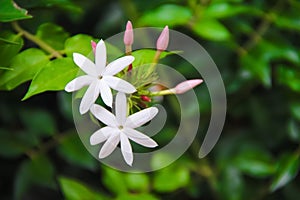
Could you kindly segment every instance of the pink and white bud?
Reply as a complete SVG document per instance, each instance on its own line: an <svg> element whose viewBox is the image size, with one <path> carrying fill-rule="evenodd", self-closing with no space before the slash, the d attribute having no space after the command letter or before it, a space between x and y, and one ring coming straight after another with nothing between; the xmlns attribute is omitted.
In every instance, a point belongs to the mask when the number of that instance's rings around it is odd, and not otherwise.
<svg viewBox="0 0 300 200"><path fill-rule="evenodd" d="M169 41L169 31L168 26L165 26L165 27L162 32L157 41L157 42L156 46L157 50L164 51L167 49Z"/></svg>
<svg viewBox="0 0 300 200"><path fill-rule="evenodd" d="M91 44L94 55L95 54L97 43L95 41L91 40Z"/></svg>
<svg viewBox="0 0 300 200"><path fill-rule="evenodd" d="M128 21L126 25L126 29L124 35L124 43L126 46L130 46L132 45L134 40L133 31L132 25L131 21Z"/></svg>
<svg viewBox="0 0 300 200"><path fill-rule="evenodd" d="M201 79L195 79L191 80L188 80L183 82L179 84L174 88L173 87L172 91L173 89L176 94L181 94L187 92L187 91L192 89L203 82L203 80Z"/></svg>

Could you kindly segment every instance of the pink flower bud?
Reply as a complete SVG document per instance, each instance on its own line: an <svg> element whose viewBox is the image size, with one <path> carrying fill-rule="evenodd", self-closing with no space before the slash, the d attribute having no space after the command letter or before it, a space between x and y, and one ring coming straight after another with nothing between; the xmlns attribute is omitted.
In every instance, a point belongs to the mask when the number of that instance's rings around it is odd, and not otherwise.
<svg viewBox="0 0 300 200"><path fill-rule="evenodd" d="M95 54L97 43L95 41L91 40L91 44L94 55Z"/></svg>
<svg viewBox="0 0 300 200"><path fill-rule="evenodd" d="M164 51L166 50L169 42L169 31L168 26L165 26L165 27L162 32L157 41L156 48L157 46L157 50Z"/></svg>
<svg viewBox="0 0 300 200"><path fill-rule="evenodd" d="M192 89L203 82L203 80L201 79L195 79L191 80L188 80L183 82L179 84L174 88L173 88L176 94L181 94L187 92L187 91Z"/></svg>
<svg viewBox="0 0 300 200"><path fill-rule="evenodd" d="M124 35L124 44L128 46L132 45L133 43L133 35L132 24L129 20L126 25L126 29Z"/></svg>

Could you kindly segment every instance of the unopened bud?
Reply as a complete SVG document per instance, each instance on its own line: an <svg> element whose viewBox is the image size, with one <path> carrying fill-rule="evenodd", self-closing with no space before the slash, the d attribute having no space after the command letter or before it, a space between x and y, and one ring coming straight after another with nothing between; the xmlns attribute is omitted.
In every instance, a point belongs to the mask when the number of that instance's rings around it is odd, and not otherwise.
<svg viewBox="0 0 300 200"><path fill-rule="evenodd" d="M157 50L164 51L167 49L169 41L169 31L168 26L165 26L165 27L162 32L157 41L156 48L157 46Z"/></svg>
<svg viewBox="0 0 300 200"><path fill-rule="evenodd" d="M183 82L179 84L174 88L173 87L172 91L173 89L176 94L181 94L187 92L187 91L192 89L203 82L203 80L201 79L195 79L191 80L188 80Z"/></svg>
<svg viewBox="0 0 300 200"><path fill-rule="evenodd" d="M95 41L91 40L91 44L94 55L95 54L97 43Z"/></svg>
<svg viewBox="0 0 300 200"><path fill-rule="evenodd" d="M133 43L133 39L134 41L133 36L132 23L129 21L128 20L126 27L126 29L124 35L124 44L127 46L131 46Z"/></svg>
<svg viewBox="0 0 300 200"><path fill-rule="evenodd" d="M145 95L141 95L141 100L145 101L146 102L151 102L151 98Z"/></svg>

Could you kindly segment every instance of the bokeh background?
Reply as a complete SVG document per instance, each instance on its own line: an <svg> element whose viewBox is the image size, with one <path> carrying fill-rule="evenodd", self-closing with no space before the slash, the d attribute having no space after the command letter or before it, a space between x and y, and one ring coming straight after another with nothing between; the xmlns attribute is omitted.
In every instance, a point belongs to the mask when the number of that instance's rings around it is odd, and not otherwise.
<svg viewBox="0 0 300 200"><path fill-rule="evenodd" d="M170 0L136 1L126 0L115 1L77 0L15 0L19 7L28 10L29 17L24 10L14 7L11 0L0 0L0 157L0 199L20 199L24 200L49 199L91 200L96 199L209 199L232 200L284 199L291 200L300 199L300 181L297 175L299 167L300 143L300 4L299 0L276 0L272 1L250 0ZM210 118L210 102L209 97L203 86L195 89L201 107L201 122L198 136L186 153L178 160L168 167L158 171L142 174L123 173L104 166L89 154L82 144L77 134L73 123L71 103L71 95L58 88L51 89L56 91L42 93L21 101L26 93L35 74L44 64L40 57L45 54L51 62L58 58L30 39L24 30L50 45L61 55L68 57L74 50L90 53L90 38L107 38L124 30L127 20L131 20L134 27L162 27L166 25L175 30L185 33L197 41L208 51L220 70L226 89L228 102L227 117L223 132L215 148L205 159L198 159L198 151ZM175 123L167 126L157 139L159 143L171 140L177 127ZM174 67L188 78L197 78L182 62ZM171 97L164 99L163 104L177 117ZM167 159L166 155L159 155L152 161L154 166ZM63 66L60 72L54 75L49 73L49 80L64 70Z"/></svg>

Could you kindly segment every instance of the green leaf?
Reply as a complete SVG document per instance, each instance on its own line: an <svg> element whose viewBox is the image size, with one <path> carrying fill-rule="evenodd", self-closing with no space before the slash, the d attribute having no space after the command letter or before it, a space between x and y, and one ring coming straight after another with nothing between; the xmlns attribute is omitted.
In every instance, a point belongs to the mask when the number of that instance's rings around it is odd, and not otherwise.
<svg viewBox="0 0 300 200"><path fill-rule="evenodd" d="M55 121L53 117L50 113L44 110L26 109L20 111L21 120L27 129L29 131L35 135L40 136L50 136L54 135L57 131L57 127Z"/></svg>
<svg viewBox="0 0 300 200"><path fill-rule="evenodd" d="M31 16L27 14L27 10L20 8L16 3L11 0L0 0L0 22L8 22L18 20L31 18L33 16Z"/></svg>
<svg viewBox="0 0 300 200"><path fill-rule="evenodd" d="M66 200L102 200L109 199L104 195L99 193L90 188L86 185L74 179L64 177L60 177L59 180L60 185L63 193Z"/></svg>
<svg viewBox="0 0 300 200"><path fill-rule="evenodd" d="M300 29L300 25L299 14L298 9L291 7L291 10L287 10L287 12L273 13L272 12L272 17L273 17L272 21L276 26L285 30L298 31L299 33Z"/></svg>
<svg viewBox="0 0 300 200"><path fill-rule="evenodd" d="M219 181L218 182L218 186L220 194L221 199L228 200L243 200L244 186L244 181L242 177L240 172L235 167L228 165L221 173L221 177Z"/></svg>
<svg viewBox="0 0 300 200"><path fill-rule="evenodd" d="M231 37L231 35L227 28L222 24L218 21L214 19L207 18L203 18L192 26L192 30L198 35L206 39L216 41L222 41L229 40Z"/></svg>
<svg viewBox="0 0 300 200"><path fill-rule="evenodd" d="M65 43L65 51L67 55L68 56L72 57L73 52L80 53L86 56L91 53L92 53L91 40L93 40L93 38L91 36L82 34L79 34L67 39Z"/></svg>
<svg viewBox="0 0 300 200"><path fill-rule="evenodd" d="M92 170L96 168L97 164L97 160L90 154L82 144L82 143L76 132L73 133L62 141L58 148L58 151L61 156L69 162L76 165Z"/></svg>
<svg viewBox="0 0 300 200"><path fill-rule="evenodd" d="M137 67L142 65L147 64L153 63L154 55L155 57L156 50L148 49L140 49L142 50L137 50L132 52L132 54L135 58L134 62L132 63L133 67ZM173 54L177 54L181 52L178 51L174 52L169 52L165 51L161 53L160 58L161 59L165 58L165 57Z"/></svg>
<svg viewBox="0 0 300 200"><path fill-rule="evenodd" d="M103 167L103 176L102 181L103 183L106 187L108 189L112 192L116 194L128 193L127 192L127 186L124 177L124 173L121 172L111 168L104 166Z"/></svg>
<svg viewBox="0 0 300 200"><path fill-rule="evenodd" d="M297 174L300 166L299 153L298 151L297 153L285 155L280 159L276 174L275 175L270 187L270 190L273 192L278 189L286 185L287 184L296 177Z"/></svg>
<svg viewBox="0 0 300 200"><path fill-rule="evenodd" d="M276 170L276 166L273 161L271 157L266 150L265 150L261 148L257 148L256 146L252 146L249 148L245 148L240 151L234 160L234 166L238 169L246 174L247 174L254 177L266 177L273 174Z"/></svg>
<svg viewBox="0 0 300 200"><path fill-rule="evenodd" d="M125 193L120 195L115 199L118 200L158 200L158 198L150 194L140 193L142 194L135 194Z"/></svg>
<svg viewBox="0 0 300 200"><path fill-rule="evenodd" d="M14 131L13 133L8 130L0 129L0 138L1 136L0 145L0 155L4 157L13 158L21 155L26 151L35 145L35 141L34 143L30 134L29 136L26 132L22 132Z"/></svg>
<svg viewBox="0 0 300 200"><path fill-rule="evenodd" d="M47 91L54 91L63 90L66 84L76 77L77 74L79 70L80 69L76 66L71 58L60 58L62 59L57 59L50 62L40 71L39 71L33 79L30 86L28 91L23 99L24 100L25 100L34 95Z"/></svg>
<svg viewBox="0 0 300 200"><path fill-rule="evenodd" d="M11 90L18 86L19 85L29 80L31 80L40 69L46 66L46 65L49 61L48 58L43 51L34 48L30 48L20 53L16 56L14 58L11 63L11 68L14 70L9 71L5 71L4 73L0 75L0 89L5 90Z"/></svg>
<svg viewBox="0 0 300 200"><path fill-rule="evenodd" d="M167 25L171 27L173 26L186 24L191 18L192 17L192 13L190 9L186 7L181 6L172 4L165 4L153 10L148 12L141 16L139 20L139 25L162 26L166 26Z"/></svg>
<svg viewBox="0 0 300 200"><path fill-rule="evenodd" d="M245 55L240 57L240 64L242 68L243 66L245 73L246 73L250 74L252 77L256 77L257 78L262 82L265 87L271 87L271 72L269 67L268 62L260 57L253 56L249 54Z"/></svg>
<svg viewBox="0 0 300 200"><path fill-rule="evenodd" d="M149 181L149 177L145 174L139 173L141 174L137 174L127 173L129 174L125 174L125 180L127 187L130 191L143 192L145 192L149 190L149 186L150 182Z"/></svg>
<svg viewBox="0 0 300 200"><path fill-rule="evenodd" d="M50 23L46 23L39 26L37 31L36 36L42 40L53 48L57 50L61 50L64 49L64 43L67 38L68 38L69 34L61 27L57 25Z"/></svg>
<svg viewBox="0 0 300 200"><path fill-rule="evenodd" d="M295 69L290 67L286 65L280 65L277 67L278 81L280 84L288 86L291 90L298 92L300 92L300 73L299 69Z"/></svg>
<svg viewBox="0 0 300 200"><path fill-rule="evenodd" d="M0 55L0 65L4 67L10 66L9 65L13 57L17 55L17 54L21 49L23 45L23 40L21 36L13 33L9 31L1 31L0 34L1 39L0 42L0 50L1 48Z"/></svg>
<svg viewBox="0 0 300 200"><path fill-rule="evenodd" d="M288 126L288 131L290 139L295 142L300 142L300 127L295 120L294 121L293 119L289 121Z"/></svg>
<svg viewBox="0 0 300 200"><path fill-rule="evenodd" d="M153 189L159 192L171 192L183 187L187 186L190 180L190 174L188 168L184 166L172 165L154 173L154 178L153 185Z"/></svg>
<svg viewBox="0 0 300 200"><path fill-rule="evenodd" d="M204 10L203 16L211 18L223 18L230 17L242 14L253 15L259 15L263 14L263 12L257 9L248 5L234 5L227 3L223 3L225 2L221 3L213 3Z"/></svg>
<svg viewBox="0 0 300 200"><path fill-rule="evenodd" d="M41 155L41 156L34 157L32 160L27 160L22 163L18 171L16 176L14 193L15 199L23 199L22 197L31 186L34 185L42 186L47 187L54 189L55 189L56 185L54 177L54 168L52 164L47 157Z"/></svg>
<svg viewBox="0 0 300 200"><path fill-rule="evenodd" d="M299 121L300 121L300 105L299 101L295 102L292 102L290 105L290 109L293 116Z"/></svg>

